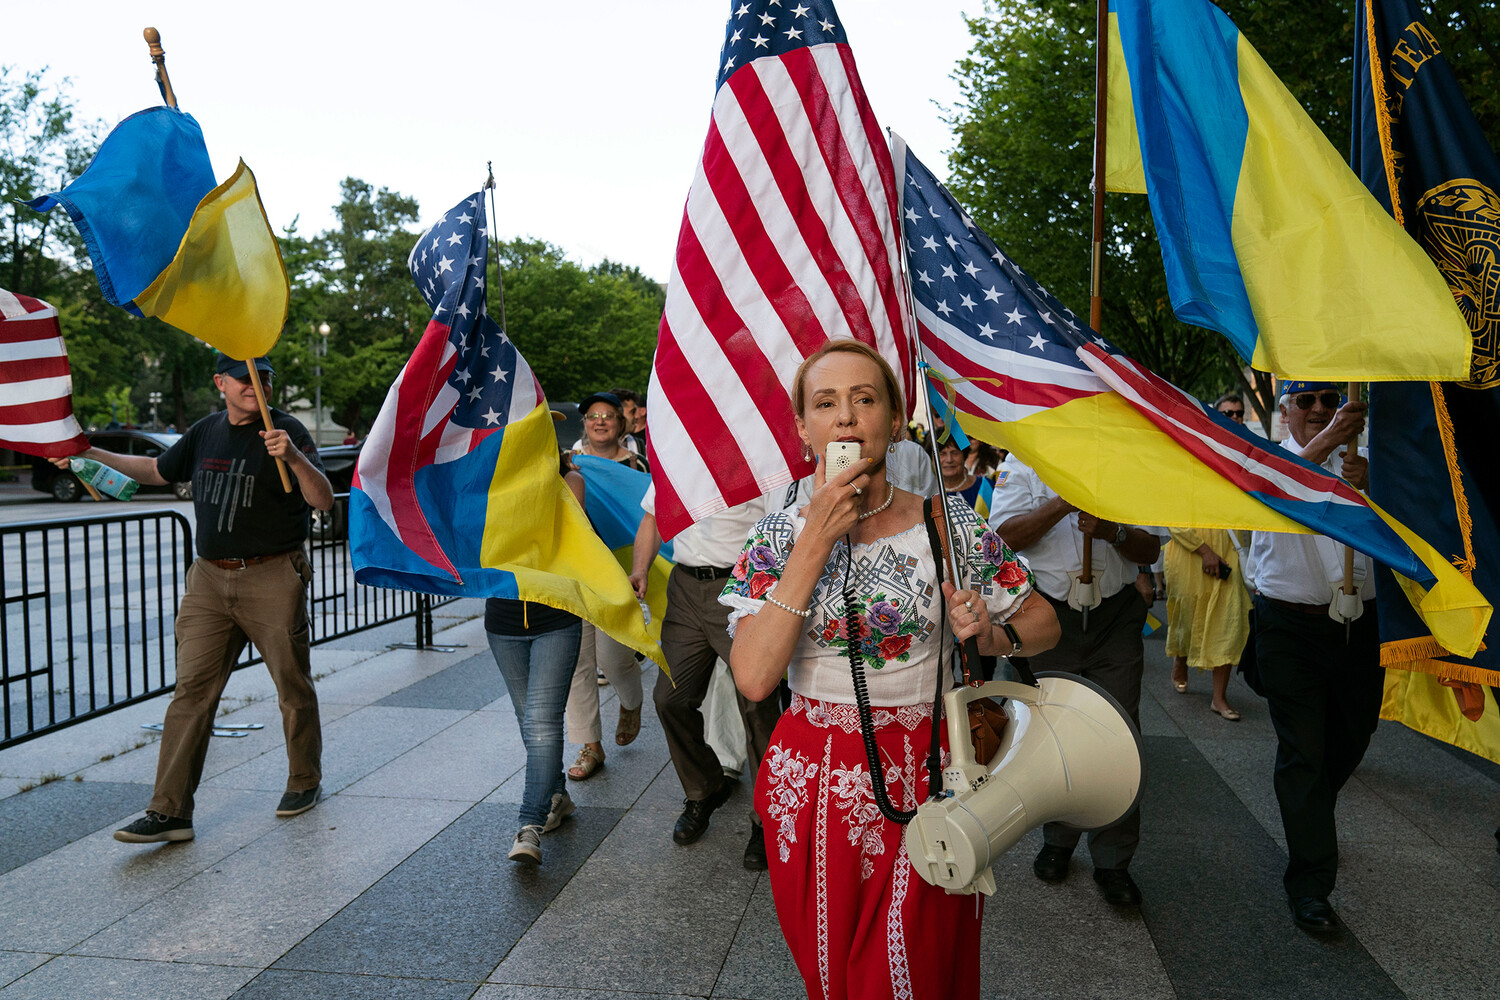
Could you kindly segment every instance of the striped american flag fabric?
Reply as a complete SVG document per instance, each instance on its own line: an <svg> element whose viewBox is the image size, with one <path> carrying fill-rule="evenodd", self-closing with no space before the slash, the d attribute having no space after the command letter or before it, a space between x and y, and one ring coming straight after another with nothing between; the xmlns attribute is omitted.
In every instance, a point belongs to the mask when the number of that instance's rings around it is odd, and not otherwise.
<svg viewBox="0 0 1500 1000"><path fill-rule="evenodd" d="M90 447L73 413L71 372L58 322L58 311L46 302L0 289L0 402L0 447L49 458L72 456Z"/></svg>
<svg viewBox="0 0 1500 1000"><path fill-rule="evenodd" d="M877 348L903 378L908 408L914 395L910 328L900 276L898 190L887 142L868 104L842 24L829 0L735 0L728 20L709 130L684 211L650 383L649 445L659 529L667 539L693 522L810 474L795 427L790 391L797 366L830 339L852 337Z"/></svg>

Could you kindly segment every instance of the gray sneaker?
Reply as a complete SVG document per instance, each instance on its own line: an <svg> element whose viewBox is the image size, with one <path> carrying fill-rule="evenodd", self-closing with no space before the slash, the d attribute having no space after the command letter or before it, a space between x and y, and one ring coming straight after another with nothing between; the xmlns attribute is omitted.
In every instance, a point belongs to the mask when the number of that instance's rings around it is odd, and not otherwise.
<svg viewBox="0 0 1500 1000"><path fill-rule="evenodd" d="M540 841L542 827L534 825L525 825L520 828L515 837L508 854L510 860L525 864L535 864L540 863L542 856Z"/></svg>
<svg viewBox="0 0 1500 1000"><path fill-rule="evenodd" d="M571 816L575 811L576 807L568 792L565 790L553 795L551 799L550 808L541 831L543 833L549 833L557 829L567 817Z"/></svg>

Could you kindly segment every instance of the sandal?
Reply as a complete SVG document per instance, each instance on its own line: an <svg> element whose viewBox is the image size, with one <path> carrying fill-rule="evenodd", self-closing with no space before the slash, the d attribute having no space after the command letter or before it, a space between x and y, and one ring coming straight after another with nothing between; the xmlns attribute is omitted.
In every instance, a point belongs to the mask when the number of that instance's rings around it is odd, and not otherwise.
<svg viewBox="0 0 1500 1000"><path fill-rule="evenodd" d="M567 777L571 780L580 781L588 779L604 767L605 760L602 753L585 744L581 749L574 763L567 771Z"/></svg>
<svg viewBox="0 0 1500 1000"><path fill-rule="evenodd" d="M639 734L641 723L641 707L632 710L628 710L621 707L615 738L616 745L625 746L633 742Z"/></svg>

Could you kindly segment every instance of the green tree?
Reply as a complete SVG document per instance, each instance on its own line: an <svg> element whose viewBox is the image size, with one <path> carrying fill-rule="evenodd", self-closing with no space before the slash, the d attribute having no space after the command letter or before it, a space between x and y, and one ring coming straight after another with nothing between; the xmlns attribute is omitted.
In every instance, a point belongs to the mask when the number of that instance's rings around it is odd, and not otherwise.
<svg viewBox="0 0 1500 1000"><path fill-rule="evenodd" d="M19 203L65 186L85 168L97 145L98 123L75 123L73 102L68 95L68 79L50 80L46 69L19 75L13 67L0 66L0 226L4 248L0 263L0 287L48 299L70 278L72 250L81 246L64 212L39 213Z"/></svg>
<svg viewBox="0 0 1500 1000"><path fill-rule="evenodd" d="M287 356L303 352L295 361L300 385L310 388L310 345L313 328L324 321L330 325L329 356L323 360L322 397L338 423L361 432L367 430L394 379L410 355L431 314L410 277L406 261L417 235L407 229L419 220L416 200L351 177L341 183L341 200L336 209L339 225L305 246L288 238L289 270L298 272L299 280L283 345Z"/></svg>
<svg viewBox="0 0 1500 1000"><path fill-rule="evenodd" d="M974 44L956 70L964 101L951 117L958 143L949 160L953 192L1003 248L1081 315L1088 302L1096 4L1063 0L987 0L985 14L967 20ZM1264 420L1271 407L1269 378L1246 383L1242 363L1219 334L1181 324L1172 314L1149 205L1143 196L1113 195L1106 202L1103 334L1121 348L1182 388L1211 399L1226 387L1237 383ZM1339 150L1348 148L1354 36L1352 4L1307 4L1298 0L1219 0L1221 5ZM1500 115L1500 21L1495 0L1449 0L1424 5L1493 144Z"/></svg>
<svg viewBox="0 0 1500 1000"><path fill-rule="evenodd" d="M536 374L550 400L576 400L592 392L618 385L646 388L664 299L663 289L637 269L606 260L587 270L568 260L560 248L540 241L519 239L500 246L506 329ZM490 309L498 318L499 306L492 291Z"/></svg>

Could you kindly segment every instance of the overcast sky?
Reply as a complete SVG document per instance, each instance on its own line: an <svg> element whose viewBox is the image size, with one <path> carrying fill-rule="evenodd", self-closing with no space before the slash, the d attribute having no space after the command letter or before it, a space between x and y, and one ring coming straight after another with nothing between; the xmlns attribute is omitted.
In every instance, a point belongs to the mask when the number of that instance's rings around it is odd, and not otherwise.
<svg viewBox="0 0 1500 1000"><path fill-rule="evenodd" d="M202 125L218 179L225 180L241 156L255 172L271 222L278 230L297 216L303 233L331 228L339 181L349 175L418 198L424 225L483 184L486 160L494 160L500 237L529 236L549 240L586 265L608 256L666 280L688 187L706 131L729 0L662 0L652 3L605 0L451 0L445 3L336 2L270 0L250 5L171 0L81 0L67 5L66 16L9 33L0 63L23 71L51 67L53 77L68 77L80 117L113 123L159 101L141 31L148 24L159 28L179 105ZM962 13L982 14L983 0L844 0L837 5L875 113L941 175L952 141L943 113L960 99L952 71L970 44Z"/></svg>

